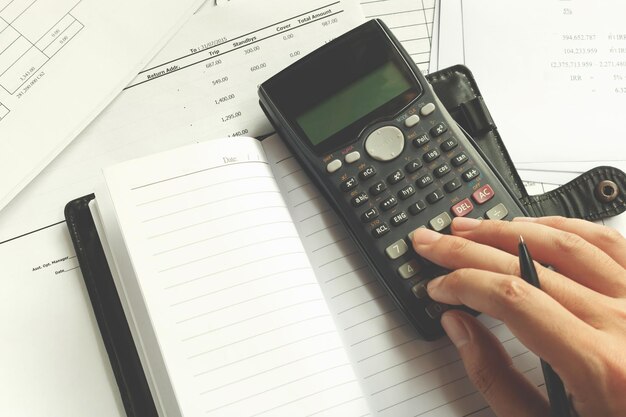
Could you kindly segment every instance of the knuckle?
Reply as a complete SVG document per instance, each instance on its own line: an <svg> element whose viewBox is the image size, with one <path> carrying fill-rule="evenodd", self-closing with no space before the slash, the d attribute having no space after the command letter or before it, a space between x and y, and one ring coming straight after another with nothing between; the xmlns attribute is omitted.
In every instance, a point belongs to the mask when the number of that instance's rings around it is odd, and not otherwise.
<svg viewBox="0 0 626 417"><path fill-rule="evenodd" d="M569 220L565 217L561 216L551 216L544 218L545 220L545 224L557 229L563 229L566 225Z"/></svg>
<svg viewBox="0 0 626 417"><path fill-rule="evenodd" d="M615 394L620 393L621 396L626 390L626 356L621 349L601 349L601 375L603 381L611 381L610 385ZM611 345L619 346L619 343L615 343L615 341L611 341Z"/></svg>
<svg viewBox="0 0 626 417"><path fill-rule="evenodd" d="M482 366L475 369L470 373L472 377L472 381L478 390L485 395L491 390L496 379L494 373L487 366Z"/></svg>
<svg viewBox="0 0 626 417"><path fill-rule="evenodd" d="M554 241L555 249L560 252L567 254L571 254L579 251L583 249L588 243L581 237L575 234L566 232L562 232L557 235Z"/></svg>
<svg viewBox="0 0 626 417"><path fill-rule="evenodd" d="M524 282L517 278L512 276L507 276L501 280L498 284L493 287L492 300L493 298L494 303L504 309L510 310L513 309L521 309L528 297L529 291L528 287Z"/></svg>
<svg viewBox="0 0 626 417"><path fill-rule="evenodd" d="M491 220L486 224L489 224L489 233L493 235L499 236L505 234L510 226L510 222L506 221L498 220Z"/></svg>
<svg viewBox="0 0 626 417"><path fill-rule="evenodd" d="M497 367L495 367L488 363L480 362L469 366L468 374L477 390L479 390L485 397L489 397L492 389L493 389L498 378L498 374L502 371Z"/></svg>
<svg viewBox="0 0 626 417"><path fill-rule="evenodd" d="M620 299L616 299L606 305L605 307L607 310L608 317L611 317L615 321L623 325L626 325L626 300Z"/></svg>
<svg viewBox="0 0 626 417"><path fill-rule="evenodd" d="M516 277L521 275L520 267L520 263L518 259L514 257L511 257L510 259L504 267L503 273L510 275L516 276Z"/></svg>
<svg viewBox="0 0 626 417"><path fill-rule="evenodd" d="M616 245L624 242L624 238L621 233L616 230L612 228L606 227L601 227L598 238L601 241L609 245Z"/></svg>
<svg viewBox="0 0 626 417"><path fill-rule="evenodd" d="M446 256L456 257L462 255L466 250L469 244L468 240L462 238L450 236L444 236L444 239L441 239L446 246Z"/></svg>
<svg viewBox="0 0 626 417"><path fill-rule="evenodd" d="M458 269L449 273L446 277L444 281L448 291L455 293L458 289L460 285L462 280L466 279L467 275L467 271L464 269Z"/></svg>

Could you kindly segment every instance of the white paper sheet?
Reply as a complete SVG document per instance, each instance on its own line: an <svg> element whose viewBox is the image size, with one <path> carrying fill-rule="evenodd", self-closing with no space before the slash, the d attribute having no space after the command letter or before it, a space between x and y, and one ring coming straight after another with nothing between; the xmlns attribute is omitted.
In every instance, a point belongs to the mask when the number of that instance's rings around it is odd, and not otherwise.
<svg viewBox="0 0 626 417"><path fill-rule="evenodd" d="M420 1L408 0L392 0L382 1L360 0L366 19L380 18L392 31L421 70L426 74L430 71L429 66L431 46L433 34L433 25L435 6L435 0L424 0Z"/></svg>
<svg viewBox="0 0 626 417"><path fill-rule="evenodd" d="M202 0L188 0L172 2L156 2L142 0L131 2L116 0L103 2L96 0L0 0L0 179L0 210L72 141L87 125L121 90L136 72L140 70L165 43L168 39L201 4Z"/></svg>
<svg viewBox="0 0 626 417"><path fill-rule="evenodd" d="M66 225L62 222L64 205L71 199L93 192L100 179L100 168L120 161L212 136L211 121L199 126L194 122L216 112L208 108L210 101L218 98L214 88L208 81L236 72L250 84L233 83L233 87L250 109L262 114L256 102L256 86L269 72L254 78L244 76L252 72L241 50L241 55L231 53L212 69L200 64L125 91L76 140L0 213L0 265L12 274L4 274L1 280L4 288L23 288L12 293L3 292L3 296L12 296L3 316L12 316L17 307L30 301L29 294L22 285L27 281L32 269L60 258L74 256ZM27 415L66 416L71 415L94 415L93 400L86 409L82 399L74 399L75 387L64 383L64 377L71 378L88 392L80 391L86 399L101 398L102 417L115 416L117 385L100 369L108 369L108 359L103 349L95 348L101 338L94 321L84 321L80 325L68 319L48 326L49 332L70 335L67 340L86 350L84 358L92 358L72 367L58 348L59 344L52 343L28 356L15 344L3 344L3 354L19 364L30 360L40 365L42 387L35 383L28 386L6 380L0 386L2 393L17 399L30 395L39 398L55 396L61 402L46 402L47 413L36 412ZM249 32L251 27L258 29L331 3L320 1L293 2L282 0L269 15L265 4L245 5L237 9L234 1L224 7L235 7L232 13L206 5L153 61L152 66L187 55L192 48L225 36L236 38ZM37 303L27 315L16 316L11 325L24 331L22 337L35 337L40 325L36 321L41 314L49 314L58 317L89 317L91 307L85 292L59 287L58 298L67 301L45 310ZM296 30L293 53L304 43L309 50L363 21L357 2L342 2L335 4L342 11L330 25L304 25ZM79 289L83 289L82 278L78 269L64 268L48 269L51 278L60 282L70 281ZM270 71L277 71L281 62L290 62L289 56L277 62L273 54L265 55ZM55 384L57 364L68 364L64 376ZM22 413L9 413L3 405L12 406L13 401L0 402L0 415L26 415ZM269 125L265 120L260 128L249 128L260 132L270 130ZM272 50L271 43L258 42ZM56 233L51 236L47 233L53 226ZM214 12L222 14L211 17Z"/></svg>
<svg viewBox="0 0 626 417"><path fill-rule="evenodd" d="M462 0L447 0L443 1L439 0L437 3L435 23L434 24L434 40L430 63L431 72L455 65L464 63L463 27Z"/></svg>
<svg viewBox="0 0 626 417"><path fill-rule="evenodd" d="M269 10L264 2L233 2L193 16L151 63L77 139L0 214L0 241L62 220L65 203L78 196L91 193L99 180L101 168L121 161L209 138L246 134L256 136L271 132L272 128L258 105L257 85L301 56L362 22L362 13L356 0L333 1L311 0L298 2L279 0Z"/></svg>
<svg viewBox="0 0 626 417"><path fill-rule="evenodd" d="M113 374L95 319L65 224L61 222L34 233L0 244L0 263L2 270L0 281L0 328L0 367L2 374L0 381L0 416L64 417L71 416L124 417L125 413Z"/></svg>
<svg viewBox="0 0 626 417"><path fill-rule="evenodd" d="M607 0L602 2L545 0L516 1L472 0L463 3L465 62L473 72L514 162L623 160L626 125L621 122L626 104L626 33L622 20L626 13L626 3L620 0Z"/></svg>

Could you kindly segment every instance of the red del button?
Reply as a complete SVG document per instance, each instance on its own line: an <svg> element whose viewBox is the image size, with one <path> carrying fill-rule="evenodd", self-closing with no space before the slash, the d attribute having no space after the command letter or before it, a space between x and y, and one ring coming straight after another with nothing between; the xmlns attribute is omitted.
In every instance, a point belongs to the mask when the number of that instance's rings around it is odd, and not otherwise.
<svg viewBox="0 0 626 417"><path fill-rule="evenodd" d="M471 212L473 210L473 206L471 202L468 198L466 198L452 207L452 212L453 212L455 216L460 217L464 216Z"/></svg>
<svg viewBox="0 0 626 417"><path fill-rule="evenodd" d="M494 192L490 186L489 185L485 185L476 191L472 194L472 197L475 202L479 204L483 204L488 201L494 196Z"/></svg>

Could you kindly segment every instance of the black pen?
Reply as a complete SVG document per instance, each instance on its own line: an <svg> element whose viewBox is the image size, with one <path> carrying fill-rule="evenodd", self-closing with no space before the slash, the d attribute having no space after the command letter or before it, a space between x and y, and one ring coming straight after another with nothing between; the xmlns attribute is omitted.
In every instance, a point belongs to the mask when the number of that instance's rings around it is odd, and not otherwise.
<svg viewBox="0 0 626 417"><path fill-rule="evenodd" d="M548 363L541 359L541 365L549 400L552 417L571 417L569 400L565 391L563 383L560 378ZM540 289L540 285L535 267L529 251L521 235L518 247L519 261L521 274L521 278L535 287Z"/></svg>

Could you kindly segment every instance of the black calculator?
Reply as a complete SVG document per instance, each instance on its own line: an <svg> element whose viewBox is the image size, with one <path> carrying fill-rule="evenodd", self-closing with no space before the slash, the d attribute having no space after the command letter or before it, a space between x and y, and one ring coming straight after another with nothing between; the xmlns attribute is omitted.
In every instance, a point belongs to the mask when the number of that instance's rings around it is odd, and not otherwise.
<svg viewBox="0 0 626 417"><path fill-rule="evenodd" d="M419 257L411 248L411 235L416 228L427 227L445 234L455 216L494 219L505 219L525 215L522 207L474 145L449 115L416 65L382 21L371 20L326 44L266 81L259 88L260 104L273 125L342 220L350 234L383 285L409 320L424 338L433 339L443 335L439 317L449 307L430 300L425 289L428 281L444 272L441 268Z"/></svg>

